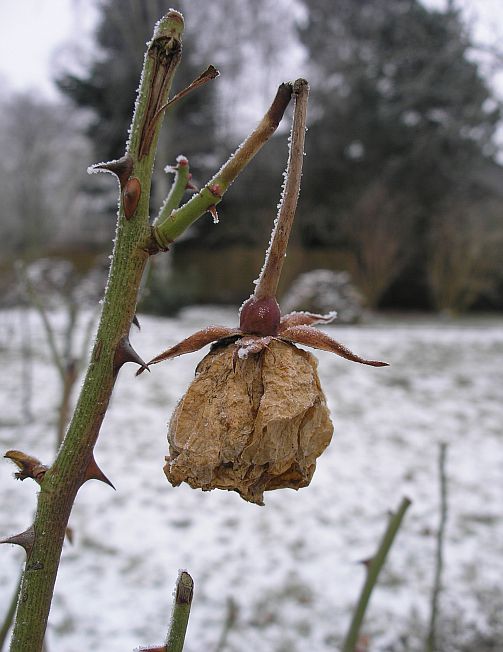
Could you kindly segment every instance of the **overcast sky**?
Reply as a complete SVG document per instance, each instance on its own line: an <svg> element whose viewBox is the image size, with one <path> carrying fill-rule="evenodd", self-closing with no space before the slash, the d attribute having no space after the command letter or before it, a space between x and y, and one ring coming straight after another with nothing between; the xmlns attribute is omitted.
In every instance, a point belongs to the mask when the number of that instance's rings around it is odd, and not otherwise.
<svg viewBox="0 0 503 652"><path fill-rule="evenodd" d="M82 45L88 44L96 17L95 0L0 0L0 95L8 93L9 89L22 90L35 87L39 92L49 96L55 95L51 80L51 75L57 62L71 56L69 49L69 33L79 33ZM501 42L503 35L503 0L457 0L464 10L467 20L473 27L473 33L476 41L487 43ZM428 5L434 7L444 7L447 0L422 0ZM497 80L497 87L503 97L503 74L502 81ZM176 8L176 0L172 3ZM235 0L245 2L251 0Z"/></svg>

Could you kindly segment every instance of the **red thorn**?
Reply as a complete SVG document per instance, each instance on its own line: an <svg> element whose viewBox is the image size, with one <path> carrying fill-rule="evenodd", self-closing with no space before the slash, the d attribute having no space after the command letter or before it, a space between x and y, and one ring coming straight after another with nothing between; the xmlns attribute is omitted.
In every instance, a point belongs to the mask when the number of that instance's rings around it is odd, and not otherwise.
<svg viewBox="0 0 503 652"><path fill-rule="evenodd" d="M369 568L373 561L373 557L369 557L369 558L359 560L357 563L362 565L366 568L367 572Z"/></svg>
<svg viewBox="0 0 503 652"><path fill-rule="evenodd" d="M133 170L133 161L130 155L128 154L119 159L103 163L96 164L90 167L90 171L99 171L108 172L116 175L120 183L121 191L124 189L125 185Z"/></svg>
<svg viewBox="0 0 503 652"><path fill-rule="evenodd" d="M190 190L196 192L200 189L189 179L185 187L186 190Z"/></svg>
<svg viewBox="0 0 503 652"><path fill-rule="evenodd" d="M208 210L210 213L212 215L214 224L218 224L219 220L218 213L215 205L211 205L208 209Z"/></svg>
<svg viewBox="0 0 503 652"><path fill-rule="evenodd" d="M167 652L167 648L166 645L162 645L164 646L153 646L155 647L150 646L146 647L141 646L143 647L138 648L138 652Z"/></svg>
<svg viewBox="0 0 503 652"><path fill-rule="evenodd" d="M149 370L148 366L141 358L133 348L130 343L128 336L125 336L119 341L114 358L114 372L117 373L124 363L131 362L138 364L142 370Z"/></svg>
<svg viewBox="0 0 503 652"><path fill-rule="evenodd" d="M127 220L130 220L133 216L136 210L141 194L141 186L140 182L136 177L132 177L127 181L122 193L123 198L124 214Z"/></svg>
<svg viewBox="0 0 503 652"><path fill-rule="evenodd" d="M35 539L35 531L33 525L23 532L8 538L2 539L1 538L0 543L8 543L21 546L25 549L27 556L29 556L33 547Z"/></svg>
<svg viewBox="0 0 503 652"><path fill-rule="evenodd" d="M95 460L94 456L92 456L87 466L82 484L83 484L89 480L94 479L103 482L108 485L115 490L115 487L112 483L102 471L97 464Z"/></svg>

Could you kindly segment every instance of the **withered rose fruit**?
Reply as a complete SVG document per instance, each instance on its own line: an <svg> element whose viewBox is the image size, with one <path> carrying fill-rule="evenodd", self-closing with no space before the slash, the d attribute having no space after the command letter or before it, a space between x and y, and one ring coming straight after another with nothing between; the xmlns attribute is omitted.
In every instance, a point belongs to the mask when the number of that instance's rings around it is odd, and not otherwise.
<svg viewBox="0 0 503 652"><path fill-rule="evenodd" d="M191 487L206 490L217 488L237 491L244 500L263 505L263 491L281 488L299 489L310 484L318 458L332 440L333 428L317 372L317 360L313 355L289 343L274 339L259 353L236 359L234 342L217 344L197 367L195 378L176 408L169 425L168 437L170 453L163 471L174 486L186 481Z"/></svg>

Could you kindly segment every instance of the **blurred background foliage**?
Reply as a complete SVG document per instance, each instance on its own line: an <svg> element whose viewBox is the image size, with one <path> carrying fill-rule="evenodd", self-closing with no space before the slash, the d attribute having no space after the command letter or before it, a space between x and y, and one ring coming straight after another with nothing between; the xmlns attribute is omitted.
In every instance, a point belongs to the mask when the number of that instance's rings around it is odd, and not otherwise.
<svg viewBox="0 0 503 652"><path fill-rule="evenodd" d="M418 0L258 0L248 4L229 0L193 5L187 0L175 4L186 16L185 52L176 82L179 91L212 62L223 76L170 108L158 153L152 201L152 217L169 189L170 178L162 169L182 153L189 158L195 182L202 186L244 136L241 116L254 104L257 118L271 100L255 81L259 75L276 86L278 63L291 52L303 53L302 73L311 83L311 104L301 199L281 289L284 293L299 274L315 268L349 272L368 307L459 312L474 309L503 309L503 169L497 162L496 132L501 120L501 106L471 55L474 45L454 1L442 11L428 9ZM65 258L84 273L98 262L104 267L114 226L117 188L107 177L85 175L88 164L122 156L146 43L154 23L171 5L173 0L101 0L94 46L83 62L60 66L55 81L61 92L61 102L40 101L26 94L3 100L0 115L0 140L5 154L0 160L1 215L0 282L4 301L16 302L15 293L5 291L13 284L15 259ZM239 302L247 297L261 264L279 197L287 152L285 128L265 148L229 192L220 208L221 223L215 226L209 215L202 218L173 248L172 255L155 258L144 291L144 309L168 314L189 303Z"/></svg>

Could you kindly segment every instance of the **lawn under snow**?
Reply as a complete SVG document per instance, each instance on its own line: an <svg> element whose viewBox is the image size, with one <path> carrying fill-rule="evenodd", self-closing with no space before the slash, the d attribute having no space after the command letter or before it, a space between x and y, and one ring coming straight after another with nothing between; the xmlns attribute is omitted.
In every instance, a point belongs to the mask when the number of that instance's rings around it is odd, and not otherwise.
<svg viewBox="0 0 503 652"><path fill-rule="evenodd" d="M285 490L267 493L265 508L244 502L237 494L215 490L209 493L169 485L161 471L167 451L166 422L193 375L203 351L152 367L152 373L136 378L133 364L122 369L96 450L96 459L118 490L90 481L79 493L71 518L75 544L65 546L50 621L48 640L50 652L125 652L141 645L160 643L165 638L177 569L187 568L195 579L195 594L185 649L189 652L214 652L221 634L229 597L237 604L237 619L224 649L229 652L288 652L337 650L365 573L358 561L372 554L386 523L387 514L407 494L413 501L370 605L365 630L372 651L423 649L434 568L435 531L438 523L438 443L448 442L449 516L447 526L444 585L439 620L451 643L442 645L445 650L482 649L485 636L503 650L502 597L503 557L503 319L444 321L429 319L412 321L389 319L361 327L329 326L324 329L362 356L390 361L390 368L373 369L319 351L319 372L336 427L332 443L320 459L311 486L297 492ZM58 383L36 314L29 315L33 346L33 421L22 423L20 335L28 316L11 311L0 313L0 441L2 449L18 448L49 462L53 454ZM141 318L142 331L132 335L136 349L146 360L207 323L235 324L236 311L202 308L186 311L179 319ZM12 480L14 466L7 460L0 462L1 537L28 527L35 504L36 484ZM6 610L23 556L15 546L0 547L0 614Z"/></svg>

